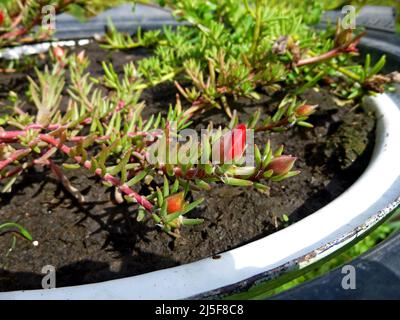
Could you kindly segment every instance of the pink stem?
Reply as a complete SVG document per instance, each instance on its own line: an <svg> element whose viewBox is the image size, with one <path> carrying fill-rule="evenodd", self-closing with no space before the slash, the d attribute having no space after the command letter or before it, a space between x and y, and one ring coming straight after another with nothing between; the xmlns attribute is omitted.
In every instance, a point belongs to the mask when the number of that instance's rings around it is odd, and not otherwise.
<svg viewBox="0 0 400 320"><path fill-rule="evenodd" d="M351 42L352 43L347 44L346 47L338 47L331 50L319 56L303 59L297 62L296 66L298 67L306 65L315 63L329 59L339 55L343 53L357 52L357 46L359 43L361 39L365 34L365 32L362 32L362 33L356 36Z"/></svg>
<svg viewBox="0 0 400 320"><path fill-rule="evenodd" d="M297 62L296 66L299 67L306 65L315 63L332 58L342 53L342 50L341 50L337 48L332 50L331 50L319 56L303 59Z"/></svg>
<svg viewBox="0 0 400 320"><path fill-rule="evenodd" d="M74 136L76 137L72 137L67 141L74 142L78 142L83 140L87 138L87 136ZM110 136L105 135L105 136L96 137L95 139L97 142L104 141L110 139Z"/></svg>
<svg viewBox="0 0 400 320"><path fill-rule="evenodd" d="M8 172L3 176L0 176L0 181L7 178L13 177L13 176L18 174L23 171L23 167L21 166L18 167Z"/></svg>
<svg viewBox="0 0 400 320"><path fill-rule="evenodd" d="M139 205L143 206L147 211L151 212L154 206L144 197L140 195L134 191L126 185L121 183L119 179L107 173L103 176L101 169L96 169L95 174L101 177L105 181L110 182L113 186L117 187L120 191L126 194L127 196L132 197L137 201ZM51 136L43 134L40 134L39 137L41 140L56 147L64 153L69 155L71 148L63 144L57 139L56 139ZM91 161L84 161L83 166L87 169L91 169ZM74 156L74 160L79 163L82 163L82 157L78 156Z"/></svg>
<svg viewBox="0 0 400 320"><path fill-rule="evenodd" d="M0 132L0 142L15 142L21 136L25 136L27 131L30 130L48 130L53 131L65 126L67 128L69 124L62 125L60 124L51 124L47 127L37 123L34 123L27 126L22 130L8 131L4 131ZM79 124L83 125L90 124L92 120L90 117L85 119Z"/></svg>
<svg viewBox="0 0 400 320"><path fill-rule="evenodd" d="M26 134L26 132L21 130L17 130L19 131L4 131L0 132L0 141L3 142L13 142L18 139L19 136L22 136Z"/></svg>
<svg viewBox="0 0 400 320"><path fill-rule="evenodd" d="M0 161L0 170L2 170L7 166L15 161L16 161L25 156L31 152L31 149L29 148L27 149L22 149L14 151L11 155L8 156L8 158L2 161Z"/></svg>

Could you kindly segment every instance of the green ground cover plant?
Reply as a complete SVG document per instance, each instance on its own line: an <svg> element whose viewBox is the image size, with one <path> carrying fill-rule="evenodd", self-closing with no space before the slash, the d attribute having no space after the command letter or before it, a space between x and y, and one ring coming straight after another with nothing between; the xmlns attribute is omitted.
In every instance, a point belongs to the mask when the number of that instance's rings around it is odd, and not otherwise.
<svg viewBox="0 0 400 320"><path fill-rule="evenodd" d="M160 229L177 238L182 226L202 223L202 219L185 218L186 214L200 204L204 199L189 201L191 189L209 190L216 184L253 188L260 191L267 191L271 182L278 182L300 173L295 167L296 155L284 155L283 146L274 151L270 144L248 146L247 132L277 132L290 129L295 126L312 127L308 119L317 107L301 100L299 96L308 89L328 86L332 95L357 105L364 96L382 92L395 78L394 74L386 75L380 74L385 62L385 56L374 62L368 54L363 62L358 59L357 45L364 34L363 30L344 29L340 21L326 30L318 31L314 28L323 10L319 1L304 1L300 6L290 1L181 0L177 1L159 1L159 5L169 7L177 19L188 24L174 29L166 26L161 30L143 32L139 30L135 35L122 34L110 23L108 34L100 41L105 50L129 50L140 47L146 47L152 54L136 63L128 62L120 76L109 63L103 62L104 77L94 79L87 70L91 60L83 53L71 54L56 46L51 54L51 62L43 69L36 68L36 77L29 79L29 89L26 96L36 108L34 112L25 112L21 106L21 98L11 91L8 101L3 101L3 109L8 111L1 115L0 140L0 177L4 192L10 192L17 179L27 170L36 166L48 168L72 196L81 203L86 199L64 174L64 170L87 169L112 191L119 203L128 202L137 207L137 219L151 218ZM40 7L53 3L57 12L70 10L82 16L93 15L104 7L97 1L52 1L1 1L0 6L0 43L2 47L45 38L50 35L40 30L32 31L41 19ZM141 116L146 104L141 99L143 91L165 82L174 82L178 92L175 105L165 106L165 111L147 118ZM175 131L191 128L193 118L212 109L219 110L227 117L225 127L215 128L212 123L206 124L200 141L179 141ZM263 118L258 110L246 122L239 111L231 107L240 97L255 101L264 93L281 102ZM150 161L149 156L155 146L167 146L164 160ZM242 161L245 150L254 147L254 165L248 166ZM174 162L169 161L170 146L175 154L185 155ZM64 89L68 92L66 109L60 108ZM193 149L198 150L195 156L185 156ZM215 150L224 154L215 159ZM145 192L139 191L144 184L148 187Z"/></svg>

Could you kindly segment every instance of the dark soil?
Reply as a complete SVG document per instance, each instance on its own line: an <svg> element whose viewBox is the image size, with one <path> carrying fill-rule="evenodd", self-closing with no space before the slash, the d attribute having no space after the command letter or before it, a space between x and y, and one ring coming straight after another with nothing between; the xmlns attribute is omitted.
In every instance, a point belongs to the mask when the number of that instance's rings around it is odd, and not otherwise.
<svg viewBox="0 0 400 320"><path fill-rule="evenodd" d="M360 108L350 112L351 106L339 107L325 90L308 92L303 96L310 104L319 104L320 108L310 119L316 128L310 129L298 127L283 133L256 134L256 143L264 143L270 138L275 146L281 143L285 144L285 153L297 156L296 168L302 171L300 175L280 183L272 183L269 196L251 189L217 186L209 192L194 192L192 197L206 196L206 202L189 216L205 218L204 224L192 227L184 227L181 231L181 238L175 240L157 229L151 221L138 223L134 206L114 204L110 199L110 193L94 178L82 171L67 172L73 182L86 196L89 202L81 207L61 188L52 175L37 168L25 174L14 187L11 194L0 195L1 209L0 222L13 221L20 223L28 229L40 245L36 246L20 238L15 247L7 256L12 240L12 234L7 233L0 236L0 291L41 288L42 268L48 264L57 268L57 287L90 283L130 276L187 263L211 256L268 235L311 214L337 197L350 186L362 173L368 164L374 144L375 117L371 114L367 114ZM143 57L147 53L138 50L128 53L105 53L99 50L95 44L85 48L92 59L91 71L96 78L102 75L100 63L104 59L112 61L116 70L121 70L123 63ZM176 91L171 84L165 84L145 92L143 98L147 104L147 114L164 109L174 101ZM3 76L0 80L0 98L4 100L7 91L25 92L27 86L26 73ZM256 103L238 101L235 107L248 116L259 107L266 111L273 102L266 97ZM215 124L224 122L223 115L208 114L199 119L198 127L212 119ZM289 216L289 222L284 222L283 215Z"/></svg>

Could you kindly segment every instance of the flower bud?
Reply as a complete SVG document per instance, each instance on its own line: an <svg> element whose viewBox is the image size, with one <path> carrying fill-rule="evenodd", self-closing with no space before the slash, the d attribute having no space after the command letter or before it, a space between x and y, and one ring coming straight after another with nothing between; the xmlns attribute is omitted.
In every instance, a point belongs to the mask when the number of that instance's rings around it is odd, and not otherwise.
<svg viewBox="0 0 400 320"><path fill-rule="evenodd" d="M241 158L244 152L246 144L246 126L243 124L238 124L236 128L224 134L221 138L217 140L213 146L213 160L218 160L222 163L228 163L234 161L236 161Z"/></svg>
<svg viewBox="0 0 400 320"><path fill-rule="evenodd" d="M267 170L272 170L273 172L273 176L284 175L288 173L292 168L297 158L292 156L282 155L271 160L266 169Z"/></svg>
<svg viewBox="0 0 400 320"><path fill-rule="evenodd" d="M64 49L58 46L55 46L53 49L53 53L55 57L57 60L57 61L61 62L63 59L65 55L65 53Z"/></svg>
<svg viewBox="0 0 400 320"><path fill-rule="evenodd" d="M308 116L315 112L315 110L317 107L317 105L311 105L305 104L298 107L295 112L297 116Z"/></svg>
<svg viewBox="0 0 400 320"><path fill-rule="evenodd" d="M175 194L168 197L164 200L167 202L167 213L170 214L177 212L182 211L184 206L184 193L182 192Z"/></svg>
<svg viewBox="0 0 400 320"><path fill-rule="evenodd" d="M338 47L347 47L351 41L353 37L353 30L351 29L344 29L344 30L340 28L337 32L335 36L335 45Z"/></svg>
<svg viewBox="0 0 400 320"><path fill-rule="evenodd" d="M1 9L0 12L0 26L3 25L5 19L5 15L3 11Z"/></svg>
<svg viewBox="0 0 400 320"><path fill-rule="evenodd" d="M85 52L83 49L77 56L77 61L81 64L83 64L85 61Z"/></svg>

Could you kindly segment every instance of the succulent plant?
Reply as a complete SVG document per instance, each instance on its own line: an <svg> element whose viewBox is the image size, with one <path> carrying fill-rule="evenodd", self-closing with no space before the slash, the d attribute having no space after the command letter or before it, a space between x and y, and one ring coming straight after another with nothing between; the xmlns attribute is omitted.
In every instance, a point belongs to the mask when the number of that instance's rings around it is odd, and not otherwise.
<svg viewBox="0 0 400 320"><path fill-rule="evenodd" d="M209 190L216 184L255 188L261 191L269 190L268 181L276 182L298 175L299 171L293 169L297 157L283 154L283 146L273 151L270 142L265 145L255 145L249 134L255 132L282 131L296 126L313 127L308 120L317 107L300 100L300 94L327 78L338 78L338 82L331 82L332 93L346 99L358 99L366 93L378 93L388 81L386 76L378 74L386 61L383 56L374 66L369 55L363 65L355 64L351 58L357 52L356 47L363 33L344 30L338 25L335 30L317 31L310 25L316 20L307 18L308 7L295 7L284 1L268 4L265 0L246 1L220 0L200 1L164 1L173 9L176 16L189 22L191 26L181 26L176 29L165 27L162 31L138 32L136 38L120 33L111 25L102 43L103 48L121 50L142 46L150 47L152 54L136 63L128 62L119 75L111 64L103 62L104 77L94 79L87 70L90 61L83 50L77 54L70 54L64 49L55 46L51 53L52 65L36 71L36 79L29 79L29 96L37 111L30 114L23 112L18 98L10 99L12 112L2 116L0 130L0 178L4 192L9 192L18 177L30 168L37 166L48 168L71 195L81 203L86 199L67 177L63 171L83 168L100 178L105 187L114 189L119 202L126 201L137 207L137 220L149 217L164 231L178 237L181 226L201 223L202 219L184 217L204 200L189 201L191 190ZM17 41L32 28L37 8L30 1L23 2L22 21L17 21L16 6L7 6L0 25L0 46ZM176 104L145 119L141 114L146 105L141 99L143 90L167 81L174 81L177 91ZM242 97L252 100L258 100L261 93L269 94L281 102L269 112L255 111L245 123L240 114L232 108L232 102ZM196 116L210 109L219 109L227 116L224 127L214 128L212 122L199 134L186 135ZM57 9L65 9L76 1L57 1ZM65 110L60 108L61 94L66 92L68 102ZM245 158L253 150L253 162L249 164ZM147 184L146 192L137 186ZM18 25L15 31L11 31L11 24Z"/></svg>

